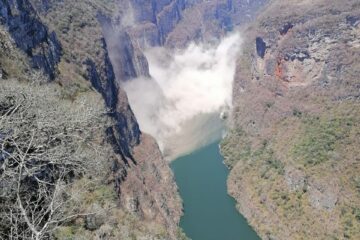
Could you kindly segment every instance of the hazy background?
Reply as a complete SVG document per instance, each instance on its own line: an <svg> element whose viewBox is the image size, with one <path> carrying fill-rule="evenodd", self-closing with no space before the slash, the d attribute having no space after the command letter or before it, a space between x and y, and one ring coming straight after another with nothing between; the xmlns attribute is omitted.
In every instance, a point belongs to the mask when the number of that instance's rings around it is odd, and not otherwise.
<svg viewBox="0 0 360 240"><path fill-rule="evenodd" d="M171 160L181 155L188 153L221 137L223 129L223 124L220 118L220 112L230 110L232 97L232 84L235 72L235 63L237 54L240 50L241 40L239 34L233 34L224 38L217 44L190 44L185 50L171 50L163 48L149 48L145 53L149 63L151 78L140 78L129 81L123 83L123 87L127 92L131 106L143 131L150 134L156 138L165 156Z"/></svg>

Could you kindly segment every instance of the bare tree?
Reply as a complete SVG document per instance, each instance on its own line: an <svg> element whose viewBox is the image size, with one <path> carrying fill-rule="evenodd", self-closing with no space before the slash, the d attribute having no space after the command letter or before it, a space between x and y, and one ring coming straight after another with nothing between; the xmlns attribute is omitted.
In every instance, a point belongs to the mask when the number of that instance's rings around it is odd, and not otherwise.
<svg viewBox="0 0 360 240"><path fill-rule="evenodd" d="M89 98L79 96L75 102L59 98L61 90L54 85L43 85L6 81L0 88L0 239L32 239L36 240L45 239L50 239L54 230L59 226L77 217L89 214L81 212L76 206L76 200L73 193L69 191L74 179L88 173L93 169L105 168L104 163L107 156L101 146L104 130L107 123L101 98L94 94Z"/></svg>

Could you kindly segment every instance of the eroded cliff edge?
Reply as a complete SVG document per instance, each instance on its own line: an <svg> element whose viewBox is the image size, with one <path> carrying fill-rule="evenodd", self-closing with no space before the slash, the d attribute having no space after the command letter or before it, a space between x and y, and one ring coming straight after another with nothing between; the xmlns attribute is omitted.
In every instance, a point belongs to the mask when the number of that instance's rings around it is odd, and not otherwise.
<svg viewBox="0 0 360 240"><path fill-rule="evenodd" d="M43 83L39 85L40 93L53 88L58 92L55 99L62 103L75 103L84 98L90 103L98 105L106 114L106 119L110 124L101 125L95 135L100 135L92 140L106 150L105 158L97 159L107 171L92 169L89 179L81 178L77 184L89 186L88 193L81 196L80 211L97 212L87 217L80 217L62 226L54 236L60 239L67 238L88 239L95 238L124 239L131 238L176 239L184 236L178 235L177 226L182 211L170 170L162 158L156 144L152 138L141 132L124 92L118 83L142 76L149 77L147 62L140 50L147 46L183 47L191 41L208 41L218 38L242 23L251 20L254 12L267 0L249 1L245 0L197 1L165 0L160 1L100 0L75 1L29 0L10 0L0 2L1 12L1 78L9 80L16 79L26 82L32 82L34 76L45 74L45 79L53 81L53 84L42 88ZM101 180L94 186L92 178L98 178L97 173ZM19 89L32 89L26 86Z"/></svg>
<svg viewBox="0 0 360 240"><path fill-rule="evenodd" d="M16 1L8 0L0 3L2 29L1 76L3 86L12 86L14 79L23 81L25 88L29 82L29 94L36 89L30 87L37 75L45 75L40 78L53 83L40 83L39 89L55 88L59 95L55 95L61 106L63 102L76 102L80 99L88 99L89 103L99 104L105 114L106 124L98 126L98 131L93 133L98 137L91 141L106 150L106 158L98 158L104 168L90 170L71 177L76 182L82 183L98 177L97 185L86 184L89 192L83 196L84 200L78 210L96 212L86 217L80 217L62 225L53 235L58 238L95 239L100 236L109 239L143 238L148 239L178 239L178 224L181 213L181 204L170 168L163 158L155 141L150 136L141 133L139 126L127 100L126 94L120 87L119 80L148 74L146 63L141 53L136 53L130 41L124 41L128 34L120 32L114 36L121 47L110 49L118 53L118 59L122 64L115 63L118 69L114 70L109 54L111 42L106 37L106 33L112 25L114 18L121 13L119 1L110 1L105 4L101 1ZM91 101L101 96L104 102ZM5 159L1 157L1 164L3 165ZM5 234L9 233L5 227ZM121 79L116 79L115 74ZM35 186L25 185L30 188Z"/></svg>
<svg viewBox="0 0 360 240"><path fill-rule="evenodd" d="M239 210L249 221L263 239L358 239L360 231L359 152L359 110L359 62L360 6L358 1L348 1L344 2L315 0L317 1L273 1L264 10L255 22L249 25L244 34L248 37L244 44L244 50L239 58L233 93L234 97L233 122L232 130L222 144L222 152L231 170L228 182L229 193L237 200Z"/></svg>

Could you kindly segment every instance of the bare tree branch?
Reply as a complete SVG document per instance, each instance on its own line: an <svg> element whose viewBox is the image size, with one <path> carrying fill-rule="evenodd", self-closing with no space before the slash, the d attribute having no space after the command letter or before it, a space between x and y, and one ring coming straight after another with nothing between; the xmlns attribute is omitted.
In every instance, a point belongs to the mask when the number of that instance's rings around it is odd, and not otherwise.
<svg viewBox="0 0 360 240"><path fill-rule="evenodd" d="M53 85L36 85L24 84L13 81L9 81L0 88L0 239L31 239L36 240L49 239L54 230L72 220L79 217L84 217L94 213L81 212L76 206L76 194L73 196L68 193L74 180L94 171L106 168L108 154L103 146L105 126L109 123L105 115L105 110L100 96L89 99L79 97L75 102L61 99L58 88ZM87 191L85 187L78 191Z"/></svg>

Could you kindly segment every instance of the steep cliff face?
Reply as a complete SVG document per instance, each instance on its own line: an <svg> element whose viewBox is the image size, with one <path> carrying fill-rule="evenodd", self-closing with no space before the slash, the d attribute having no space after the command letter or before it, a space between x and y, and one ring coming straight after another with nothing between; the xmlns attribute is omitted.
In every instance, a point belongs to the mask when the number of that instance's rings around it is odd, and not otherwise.
<svg viewBox="0 0 360 240"><path fill-rule="evenodd" d="M1 13L0 18L0 23L6 26L8 30L15 42L18 48L22 49L31 59L32 67L43 70L49 77L52 81L55 77L56 71L56 67L60 60L61 56L61 47L56 35L54 32L49 32L48 28L42 23L28 0L21 1L1 1L0 4Z"/></svg>
<svg viewBox="0 0 360 240"><path fill-rule="evenodd" d="M121 6L119 1L110 1L105 4L101 1L35 1L1 1L0 5L1 15L1 23L11 35L17 47L23 51L31 61L32 67L41 69L61 87L61 92L64 98L75 101L79 96L88 95L95 90L102 95L106 109L112 123L106 130L106 138L99 141L107 141L111 144L113 153L109 159L112 163L111 171L103 172L103 178L107 178L108 183L114 185L119 209L107 213L114 219L118 211L125 211L127 215L132 215L136 218L135 222L145 226L151 226L146 234L140 232L140 236L171 239L177 239L177 226L181 212L181 205L171 171L169 167L162 157L156 143L148 136L141 134L140 128L130 107L125 93L120 87L118 81L125 80L143 75L148 76L147 62L143 55L134 46L128 35L117 29L115 34L107 35L112 20L120 11ZM86 231L86 236L94 237L100 234L111 235L112 229L107 225L106 229L100 228L104 221L100 225L86 230L79 224L75 224L79 231ZM23 73L15 73L12 77L21 78ZM8 71L6 64L1 64L1 69ZM85 222L85 229L90 225ZM162 224L166 229L159 228ZM49 29L55 31L49 34Z"/></svg>
<svg viewBox="0 0 360 240"><path fill-rule="evenodd" d="M359 27L358 20L360 9L359 1L349 1L345 3L318 0L287 3L275 1L268 5L256 22L250 25L244 33L248 37L244 45L244 53L239 57L234 89L233 130L223 142L222 151L225 156L227 164L232 168L228 183L230 194L236 198L239 209L264 239L359 239L359 216L360 199L358 184L359 161L358 156L359 136L359 79L358 75L359 43Z"/></svg>
<svg viewBox="0 0 360 240"><path fill-rule="evenodd" d="M101 70L97 69L96 64L91 59L87 59L84 63L87 67L88 71L88 77L93 87L103 96L106 105L110 110L109 115L116 121L116 125L107 129L107 133L113 144L115 152L120 155L127 165L129 159L135 162L131 153L131 148L139 144L141 132L129 105L127 103L126 97L122 96L126 93L121 91L116 83L114 71L108 54L107 46L104 39L103 44L104 56L103 63L105 68L103 69L105 76L101 78Z"/></svg>
<svg viewBox="0 0 360 240"><path fill-rule="evenodd" d="M4 80L7 79L12 78L16 76L25 76L28 71L32 68L30 68L26 54L24 52L17 48L11 37L9 33L2 24L0 27L0 40L1 38L0 47L0 56L1 60L0 65L0 75L1 75L0 79ZM19 80L24 79L20 77Z"/></svg>
<svg viewBox="0 0 360 240"><path fill-rule="evenodd" d="M128 25L131 29L131 33L132 37L138 41L142 46L158 46L164 44L167 36L173 29L181 19L181 13L185 8L185 0L163 0L159 1L153 0L149 1L143 0L138 0L132 1L126 0L130 13L124 15L125 18L132 18L132 22Z"/></svg>
<svg viewBox="0 0 360 240"><path fill-rule="evenodd" d="M255 16L258 9L269 0L257 0L253 1L241 0L219 0L209 1L197 0L193 1L175 0L149 1L135 1L123 0L123 5L127 7L127 11L122 14L122 21L130 35L140 47L156 46L179 47L181 48L191 41L207 41L218 38L228 31L232 30L236 27L250 20Z"/></svg>
<svg viewBox="0 0 360 240"><path fill-rule="evenodd" d="M76 85L83 84L82 89L90 86L85 82L87 81L102 95L106 106L110 111L109 115L113 118L116 124L107 129L108 136L114 147L114 151L121 156L126 165L130 161L134 161L131 152L133 147L139 144L141 132L133 114L122 91L117 84L113 66L110 60L107 43L103 34L102 26L104 17L107 13L111 17L111 12L107 12L99 6L92 5L93 12L89 12L83 16L86 3L72 4L69 2L54 2L48 1L45 8L42 2L34 1L34 5L38 8L42 18L58 32L59 38L64 48L64 57L60 67L60 75L57 80L66 88L70 88L75 98L80 90ZM59 20L63 18L68 19L63 22ZM79 44L75 50L73 44ZM119 70L125 72L128 70L124 68ZM94 17L89 22L87 17ZM66 71L72 70L70 76ZM119 52L120 57L124 52ZM124 55L125 60L128 56Z"/></svg>
<svg viewBox="0 0 360 240"><path fill-rule="evenodd" d="M115 72L116 78L122 81L126 81L140 77L150 78L148 62L140 48L135 46L134 45L133 41L127 32L122 29L122 26L115 26L111 21L106 24L103 24L103 30L105 33L105 37L111 51L109 54L112 63L115 67Z"/></svg>
<svg viewBox="0 0 360 240"><path fill-rule="evenodd" d="M226 33L234 30L243 24L248 22L254 18L257 14L257 11L269 0L255 0L251 1L243 0L217 0L215 1L191 1L187 2L186 9L183 11L181 20L167 37L165 44L169 47L184 47L189 41L202 41L206 42L218 39Z"/></svg>

